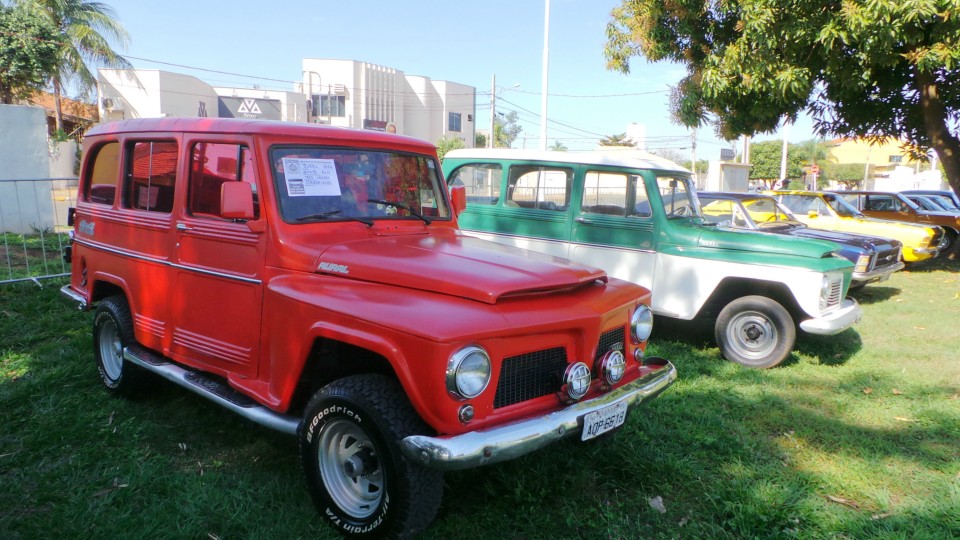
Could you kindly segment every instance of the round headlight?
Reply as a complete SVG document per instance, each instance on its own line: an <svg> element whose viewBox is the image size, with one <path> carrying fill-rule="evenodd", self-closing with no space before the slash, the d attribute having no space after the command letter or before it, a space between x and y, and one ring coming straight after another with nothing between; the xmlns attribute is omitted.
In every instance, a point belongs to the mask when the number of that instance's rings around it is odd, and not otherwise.
<svg viewBox="0 0 960 540"><path fill-rule="evenodd" d="M568 366L564 375L564 381L567 395L573 400L579 400L585 395L589 389L591 378L590 369L584 362L577 362Z"/></svg>
<svg viewBox="0 0 960 540"><path fill-rule="evenodd" d="M617 383L623 378L626 367L626 363L624 355L618 350L610 350L600 358L597 368L603 379L607 384L612 385Z"/></svg>
<svg viewBox="0 0 960 540"><path fill-rule="evenodd" d="M446 374L446 384L448 392L455 397L461 399L471 399L482 393L489 383L491 376L491 365L489 356L483 348L471 345L461 349L452 355L448 363Z"/></svg>
<svg viewBox="0 0 960 540"><path fill-rule="evenodd" d="M823 275L822 280L819 304L820 309L823 310L827 308L829 303L829 299L831 291L831 284L829 278Z"/></svg>
<svg viewBox="0 0 960 540"><path fill-rule="evenodd" d="M650 337L653 327L653 312L647 305L641 304L634 312L631 319L631 332L633 339L637 342L644 342Z"/></svg>

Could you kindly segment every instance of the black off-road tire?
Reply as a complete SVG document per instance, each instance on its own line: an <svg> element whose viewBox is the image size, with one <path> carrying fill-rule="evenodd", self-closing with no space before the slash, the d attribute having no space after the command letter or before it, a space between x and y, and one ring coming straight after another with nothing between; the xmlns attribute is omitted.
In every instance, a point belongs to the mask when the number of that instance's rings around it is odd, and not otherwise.
<svg viewBox="0 0 960 540"><path fill-rule="evenodd" d="M791 315L783 306L774 300L763 296L746 296L732 301L724 307L717 318L715 328L715 339L724 357L729 360L751 368L770 368L778 365L788 357L794 346L796 339L796 327Z"/></svg>
<svg viewBox="0 0 960 540"><path fill-rule="evenodd" d="M136 343L133 328L132 318L127 300L122 296L118 295L107 298L100 302L94 315L93 332L93 346L99 375L103 383L110 391L132 398L142 392L150 375L141 368L133 364L123 358L123 349Z"/></svg>
<svg viewBox="0 0 960 540"><path fill-rule="evenodd" d="M340 533L353 538L409 538L424 530L435 517L442 498L442 472L424 468L406 458L400 450L399 441L409 435L431 433L430 428L420 419L397 381L381 375L356 375L337 380L317 392L307 405L303 421L298 431L301 463L309 491L319 513Z"/></svg>

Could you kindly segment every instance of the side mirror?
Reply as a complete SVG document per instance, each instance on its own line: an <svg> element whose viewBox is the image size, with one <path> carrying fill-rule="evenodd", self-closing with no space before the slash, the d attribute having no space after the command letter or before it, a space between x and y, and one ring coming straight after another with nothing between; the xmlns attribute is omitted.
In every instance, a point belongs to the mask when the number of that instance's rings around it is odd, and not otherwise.
<svg viewBox="0 0 960 540"><path fill-rule="evenodd" d="M251 184L244 182L224 182L221 186L220 214L224 219L247 220L254 219L253 197Z"/></svg>
<svg viewBox="0 0 960 540"><path fill-rule="evenodd" d="M452 186L450 189L450 197L454 212L459 215L466 207L466 187L461 185L462 186Z"/></svg>
<svg viewBox="0 0 960 540"><path fill-rule="evenodd" d="M819 212L816 210L810 210L809 212L808 210L807 216L810 218L815 218L819 216Z"/></svg>

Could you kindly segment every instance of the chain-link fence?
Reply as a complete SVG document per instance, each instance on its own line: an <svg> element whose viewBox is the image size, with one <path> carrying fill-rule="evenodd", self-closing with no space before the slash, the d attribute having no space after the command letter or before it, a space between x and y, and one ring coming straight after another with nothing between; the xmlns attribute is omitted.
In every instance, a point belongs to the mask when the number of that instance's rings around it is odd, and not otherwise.
<svg viewBox="0 0 960 540"><path fill-rule="evenodd" d="M77 178L45 178L0 180L0 278L0 284L28 281L33 281L39 284L41 279L64 276L69 274L69 267L63 258L64 249L69 245L69 228L66 223L68 208L75 205Z"/></svg>

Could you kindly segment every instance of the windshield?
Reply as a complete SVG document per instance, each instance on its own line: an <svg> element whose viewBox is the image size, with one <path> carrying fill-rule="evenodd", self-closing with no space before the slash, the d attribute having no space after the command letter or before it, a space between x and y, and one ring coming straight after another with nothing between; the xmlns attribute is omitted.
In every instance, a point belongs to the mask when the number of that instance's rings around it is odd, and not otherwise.
<svg viewBox="0 0 960 540"><path fill-rule="evenodd" d="M665 214L669 218L692 217L702 217L692 180L685 177L657 176L657 183Z"/></svg>
<svg viewBox="0 0 960 540"><path fill-rule="evenodd" d="M355 220L371 225L375 219L397 219L420 220L427 223L434 218L449 218L450 214L435 160L429 156L350 148L298 147L278 147L271 150L272 171L279 196L280 210L284 221L305 223L320 221Z"/></svg>
<svg viewBox="0 0 960 540"><path fill-rule="evenodd" d="M824 201L840 216L845 217L862 217L863 215L860 211L847 201L836 195L828 193L823 194Z"/></svg>

